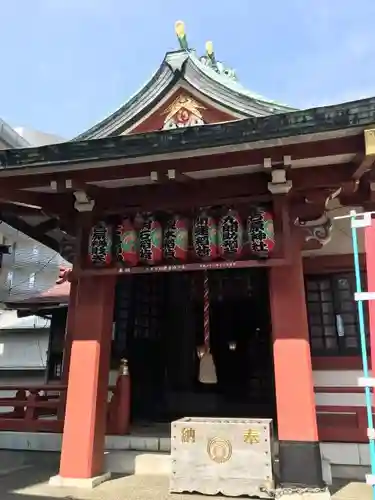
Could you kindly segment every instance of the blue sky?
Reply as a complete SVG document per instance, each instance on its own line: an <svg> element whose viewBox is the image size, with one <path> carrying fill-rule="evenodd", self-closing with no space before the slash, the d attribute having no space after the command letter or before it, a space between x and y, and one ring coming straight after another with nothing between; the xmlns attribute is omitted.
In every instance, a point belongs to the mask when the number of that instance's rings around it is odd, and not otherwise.
<svg viewBox="0 0 375 500"><path fill-rule="evenodd" d="M235 68L242 83L251 90L287 104L302 108L333 103L375 95L375 0L205 0L174 1L166 0L1 0L2 70L0 101L0 117L12 125L30 127L70 138L97 122L119 106L143 84L159 66L166 51L176 49L177 43L174 33L174 21L184 19L190 45L203 53L205 40L213 40L217 58Z"/></svg>

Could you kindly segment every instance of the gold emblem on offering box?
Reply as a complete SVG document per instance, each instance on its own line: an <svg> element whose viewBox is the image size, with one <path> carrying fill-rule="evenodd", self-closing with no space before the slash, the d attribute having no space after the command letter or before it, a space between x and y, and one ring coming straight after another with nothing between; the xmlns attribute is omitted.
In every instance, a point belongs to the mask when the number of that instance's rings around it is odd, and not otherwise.
<svg viewBox="0 0 375 500"><path fill-rule="evenodd" d="M229 461L232 455L232 446L229 440L223 439L218 437L214 437L209 440L207 444L207 452L211 460L217 463L221 464Z"/></svg>
<svg viewBox="0 0 375 500"><path fill-rule="evenodd" d="M244 432L244 442L248 444L258 444L260 441L260 432L254 429L249 429Z"/></svg>
<svg viewBox="0 0 375 500"><path fill-rule="evenodd" d="M195 430L191 428L183 428L181 431L181 442L184 443L195 443Z"/></svg>

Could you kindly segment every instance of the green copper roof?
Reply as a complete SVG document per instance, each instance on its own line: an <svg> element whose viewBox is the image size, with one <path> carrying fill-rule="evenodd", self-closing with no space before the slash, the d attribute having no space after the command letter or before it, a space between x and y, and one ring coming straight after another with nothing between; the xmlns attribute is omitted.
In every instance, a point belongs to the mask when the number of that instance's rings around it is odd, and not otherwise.
<svg viewBox="0 0 375 500"><path fill-rule="evenodd" d="M235 71L216 59L211 41L206 43L206 55L198 56L195 51L189 48L183 23L179 20L175 26L181 50L168 52L159 68L145 84L124 104L106 118L72 140L86 140L95 139L118 135L124 132L140 120L157 105L171 91L180 84L184 84L226 109L237 118L258 117L287 112L296 110L296 109L265 98L247 89L238 82Z"/></svg>

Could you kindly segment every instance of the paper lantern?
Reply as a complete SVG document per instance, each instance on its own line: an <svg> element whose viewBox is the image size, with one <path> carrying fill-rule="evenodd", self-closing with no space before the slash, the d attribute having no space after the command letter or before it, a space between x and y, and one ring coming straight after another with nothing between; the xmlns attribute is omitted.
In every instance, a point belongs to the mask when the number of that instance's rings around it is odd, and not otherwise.
<svg viewBox="0 0 375 500"><path fill-rule="evenodd" d="M145 264L150 265L154 265L162 260L162 229L160 223L152 216L146 217L140 230L139 231L139 239L138 243L139 247L139 259Z"/></svg>
<svg viewBox="0 0 375 500"><path fill-rule="evenodd" d="M168 220L164 232L164 258L167 260L173 260L181 262L185 262L187 260L188 248L188 228L185 220L179 216L175 215Z"/></svg>
<svg viewBox="0 0 375 500"><path fill-rule="evenodd" d="M112 261L112 228L104 222L100 222L93 226L90 232L89 237L88 254L90 263L94 265L109 265Z"/></svg>
<svg viewBox="0 0 375 500"><path fill-rule="evenodd" d="M268 257L273 250L275 245L274 230L274 226L272 214L268 211L260 207L256 207L248 218L247 223L247 230L250 248L251 253L259 257Z"/></svg>
<svg viewBox="0 0 375 500"><path fill-rule="evenodd" d="M136 266L138 262L137 232L134 227L129 218L125 218L117 227L116 231L118 240L117 243L117 253L118 259L128 266Z"/></svg>
<svg viewBox="0 0 375 500"><path fill-rule="evenodd" d="M193 245L195 254L198 259L205 261L209 261L215 259L218 255L217 232L216 224L214 218L203 211L194 221L193 230Z"/></svg>
<svg viewBox="0 0 375 500"><path fill-rule="evenodd" d="M218 236L219 244L219 252L220 256L226 259L235 259L240 257L243 247L243 227L241 219L236 211L230 210L222 216L219 222Z"/></svg>

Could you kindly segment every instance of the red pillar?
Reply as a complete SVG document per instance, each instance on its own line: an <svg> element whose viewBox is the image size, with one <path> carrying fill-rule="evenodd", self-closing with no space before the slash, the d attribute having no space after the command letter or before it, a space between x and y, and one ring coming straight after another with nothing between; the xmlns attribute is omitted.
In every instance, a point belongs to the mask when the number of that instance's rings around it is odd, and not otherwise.
<svg viewBox="0 0 375 500"><path fill-rule="evenodd" d="M280 481L282 485L301 485L309 487L322 487L323 483L317 424L307 315L301 252L296 238L290 245L291 257L291 265L270 268L269 278L273 341L273 347L278 429L280 470Z"/></svg>
<svg viewBox="0 0 375 500"><path fill-rule="evenodd" d="M62 370L62 383L67 383L68 381L69 370L71 349L74 329L74 324L75 318L77 294L78 286L76 280L70 284L70 292L68 306L68 310L64 343L63 363Z"/></svg>
<svg viewBox="0 0 375 500"><path fill-rule="evenodd" d="M96 277L83 277L78 281L73 325L67 398L60 467L60 478L77 479L86 479L101 475L104 471L104 442L105 438L108 382L114 302L115 276Z"/></svg>
<svg viewBox="0 0 375 500"><path fill-rule="evenodd" d="M365 227L365 246L366 264L367 286L362 286L363 291L375 292L375 219L371 219L371 226ZM370 365L372 369L372 373L374 374L375 364L375 301L370 299L367 304L369 315L369 333L370 355Z"/></svg>

